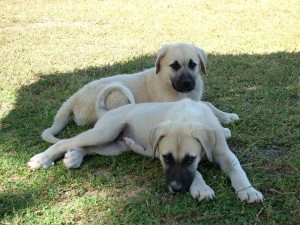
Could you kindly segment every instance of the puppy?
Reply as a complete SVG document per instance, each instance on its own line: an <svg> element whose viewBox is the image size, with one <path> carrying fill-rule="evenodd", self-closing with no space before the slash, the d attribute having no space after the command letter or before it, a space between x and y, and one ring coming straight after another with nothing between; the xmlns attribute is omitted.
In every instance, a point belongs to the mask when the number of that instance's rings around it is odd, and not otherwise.
<svg viewBox="0 0 300 225"><path fill-rule="evenodd" d="M129 149L139 154L147 156L154 156L160 159L166 175L166 180L168 188L171 192L176 192L189 191L193 197L200 201L204 199L208 200L214 198L214 192L205 182L197 168L200 161L206 159L212 162L218 163L223 171L227 173L236 192L240 200L250 203L263 201L263 196L260 192L253 188L235 155L231 152L226 142L225 135L228 129L222 127L220 123L208 105L200 101L196 102L188 99L175 102L153 103L129 104L107 112L99 119L94 128L89 130L69 139L62 140L53 145L43 152L32 157L28 163L31 170L50 167L54 161L60 157L65 156L64 163L67 168L79 168L85 155L96 153L102 155L117 155Z"/></svg>
<svg viewBox="0 0 300 225"><path fill-rule="evenodd" d="M87 84L67 100L58 111L54 119L53 125L42 133L42 139L53 144L60 140L54 136L67 125L72 116L77 125L83 125L96 122L103 114L98 110L99 106L99 93L109 86L112 91L105 97L105 108L108 110L130 103L153 102L163 102L176 101L187 98L197 101L201 100L203 92L203 82L200 74L206 74L206 69L207 57L204 51L193 44L179 43L175 44L165 45L158 51L156 63L155 67L144 71L133 74L124 74L100 79ZM223 112L219 110L209 103L207 103L222 123L226 124L239 119L237 115Z"/></svg>

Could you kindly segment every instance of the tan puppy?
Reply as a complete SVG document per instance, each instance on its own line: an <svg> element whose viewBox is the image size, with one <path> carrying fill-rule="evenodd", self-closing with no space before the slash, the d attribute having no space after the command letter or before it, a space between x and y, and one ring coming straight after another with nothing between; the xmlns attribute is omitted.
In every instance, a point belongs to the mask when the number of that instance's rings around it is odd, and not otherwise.
<svg viewBox="0 0 300 225"><path fill-rule="evenodd" d="M94 81L86 85L67 100L58 111L54 119L54 124L43 132L42 137L46 142L55 143L60 140L54 136L64 128L72 117L78 125L83 125L96 122L98 118L102 117L102 112L98 110L99 106L99 93L109 87L109 92L104 96L105 100L105 108L109 110L128 103L155 102L179 101L180 99L189 98L196 101L200 101L203 93L203 82L201 77L201 73L205 74L207 58L205 52L199 48L191 44L179 43L180 44L165 45L158 51L156 63L155 67L144 71L133 74L126 74L113 76ZM222 123L229 123L234 120L238 120L237 114L228 114L217 109L208 103L216 115Z"/></svg>
<svg viewBox="0 0 300 225"><path fill-rule="evenodd" d="M146 156L155 156L160 159L166 174L166 179L169 190L173 192L190 191L191 195L200 201L204 199L212 199L214 196L214 191L206 184L201 175L197 170L200 160L206 159L218 163L223 171L227 173L231 180L232 185L241 201L245 201L249 203L263 201L263 196L260 192L253 188L235 155L231 152L228 146L224 135L228 130L222 127L217 118L207 104L186 99L176 102L131 104L117 108L106 113L99 119L94 128L89 130L69 139L62 140L53 145L43 152L32 157L28 163L28 165L32 170L50 167L54 161L60 157L65 156L64 161L67 168L76 168L80 166L85 155L95 153L102 155L116 155L121 153L131 147L133 151Z"/></svg>

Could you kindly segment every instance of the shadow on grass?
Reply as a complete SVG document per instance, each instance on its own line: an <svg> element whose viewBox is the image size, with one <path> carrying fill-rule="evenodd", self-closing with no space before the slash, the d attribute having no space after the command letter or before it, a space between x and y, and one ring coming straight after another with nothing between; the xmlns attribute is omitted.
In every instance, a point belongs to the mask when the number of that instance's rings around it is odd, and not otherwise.
<svg viewBox="0 0 300 225"><path fill-rule="evenodd" d="M300 53L290 53L280 52L263 55L250 55L246 54L236 55L209 55L208 75L203 77L205 81L205 99L211 102L222 110L230 112L237 112L242 120L230 126L233 136L229 141L229 146L241 156L240 160L245 163L255 162L259 164L260 157L267 156L267 152L280 150L280 154L273 156L280 165L281 156L289 153L299 142L300 131L299 113L300 109L299 76L300 72L299 63ZM154 66L155 56L142 56L123 63L119 63L102 67L95 67L63 73L43 74L38 82L21 88L18 92L14 108L1 122L1 151L3 155L10 155L8 161L13 164L24 165L25 171L28 159L33 155L44 150L49 145L41 140L40 135L43 130L51 125L55 114L62 103L70 96L85 84L93 80L112 75L123 73L133 73ZM1 214L9 214L13 212L22 211L33 202L32 195L35 190L23 190L24 194L16 194L5 189L0 200ZM72 122L62 133L62 137L70 137L90 127L77 128ZM266 192L273 181L267 180L266 184L261 184L261 189ZM47 177L40 178L47 188ZM184 210L178 213L184 217ZM262 170L260 177L265 175ZM121 167L127 167L125 162ZM17 174L21 171L11 171Z"/></svg>

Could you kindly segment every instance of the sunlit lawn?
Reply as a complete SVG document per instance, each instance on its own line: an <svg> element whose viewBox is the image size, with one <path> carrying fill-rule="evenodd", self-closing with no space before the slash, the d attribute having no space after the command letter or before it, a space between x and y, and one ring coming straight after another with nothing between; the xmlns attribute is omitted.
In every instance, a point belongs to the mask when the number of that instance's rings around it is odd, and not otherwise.
<svg viewBox="0 0 300 225"><path fill-rule="evenodd" d="M221 224L298 224L300 219L299 201L300 135L300 1L151 1L5 1L0 1L0 127L0 224ZM203 163L198 167L209 185L214 189L216 197L213 201L197 203L188 193L173 195L165 188L163 172L159 161L129 153L116 157L88 156L79 170L67 170L60 160L48 170L30 172L26 166L29 158L51 146L41 140L40 133L51 124L56 111L67 98L89 81L120 73L131 73L154 66L156 52L164 43L191 42L204 49L208 54L208 75L203 77L205 84L205 98L223 110L238 113L241 120L229 126L233 135L228 144L240 160L251 181L265 195L265 203L249 205L239 202L225 174L215 164ZM70 137L92 126L78 127L71 123L62 133L60 137Z"/></svg>

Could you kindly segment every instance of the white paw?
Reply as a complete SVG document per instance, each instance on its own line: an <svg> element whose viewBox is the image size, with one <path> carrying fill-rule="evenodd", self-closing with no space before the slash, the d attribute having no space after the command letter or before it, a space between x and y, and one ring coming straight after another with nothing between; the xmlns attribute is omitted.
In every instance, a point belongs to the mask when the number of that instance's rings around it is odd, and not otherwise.
<svg viewBox="0 0 300 225"><path fill-rule="evenodd" d="M219 121L223 124L230 124L231 122L239 120L239 116L237 114L233 113L226 113L226 116L225 116L219 119L222 121Z"/></svg>
<svg viewBox="0 0 300 225"><path fill-rule="evenodd" d="M72 169L79 168L82 162L84 157L83 150L82 148L72 148L66 153L64 158L63 160L65 167L69 168L67 169Z"/></svg>
<svg viewBox="0 0 300 225"><path fill-rule="evenodd" d="M230 138L231 137L231 133L230 129L226 128L223 128L223 132L226 139Z"/></svg>
<svg viewBox="0 0 300 225"><path fill-rule="evenodd" d="M213 189L211 189L208 185L204 184L206 185L197 186L193 185L190 187L190 192L193 198L199 200L197 201L208 200L212 200L215 196Z"/></svg>
<svg viewBox="0 0 300 225"><path fill-rule="evenodd" d="M50 166L54 164L52 159L47 157L47 155L43 152L41 153L36 155L32 157L28 163L30 170L36 170L41 168L45 168L46 169L50 167Z"/></svg>
<svg viewBox="0 0 300 225"><path fill-rule="evenodd" d="M238 192L237 194L239 199L243 202L251 203L258 202L263 202L264 198L261 192L257 191L255 188L251 187L250 187Z"/></svg>

